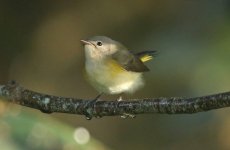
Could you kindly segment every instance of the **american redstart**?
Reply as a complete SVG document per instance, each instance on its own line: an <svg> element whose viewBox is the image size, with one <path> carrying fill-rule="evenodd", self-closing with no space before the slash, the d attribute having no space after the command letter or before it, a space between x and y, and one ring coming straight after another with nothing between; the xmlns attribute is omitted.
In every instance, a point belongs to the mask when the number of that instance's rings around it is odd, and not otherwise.
<svg viewBox="0 0 230 150"><path fill-rule="evenodd" d="M85 68L86 76L89 82L95 89L101 93L110 94L132 93L143 86L144 84L142 73L149 71L148 67L143 63L152 59L155 55L157 51L144 51L136 54L128 50L125 46L120 43L105 36L95 36L86 40L81 40L84 46L85 54ZM96 99L101 95L100 94Z"/></svg>

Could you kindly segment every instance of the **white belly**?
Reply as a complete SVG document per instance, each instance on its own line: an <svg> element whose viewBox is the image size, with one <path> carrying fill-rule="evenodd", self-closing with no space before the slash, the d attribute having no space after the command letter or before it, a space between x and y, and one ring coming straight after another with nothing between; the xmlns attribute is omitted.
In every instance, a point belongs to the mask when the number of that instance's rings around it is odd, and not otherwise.
<svg viewBox="0 0 230 150"><path fill-rule="evenodd" d="M112 67L107 67L100 64L95 64L94 62L94 64L86 65L86 71L89 81L94 88L101 92L109 94L119 94L124 92L125 93L132 93L144 85L144 83L142 77L142 73L132 72L124 70L123 71L119 71L113 72L115 71L110 68Z"/></svg>

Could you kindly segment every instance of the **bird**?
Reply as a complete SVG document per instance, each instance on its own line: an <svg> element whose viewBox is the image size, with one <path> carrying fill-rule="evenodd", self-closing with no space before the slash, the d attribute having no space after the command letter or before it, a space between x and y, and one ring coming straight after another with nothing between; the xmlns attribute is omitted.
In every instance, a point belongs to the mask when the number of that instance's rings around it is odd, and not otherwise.
<svg viewBox="0 0 230 150"><path fill-rule="evenodd" d="M121 43L110 38L105 36L94 36L85 40L80 40L83 45L85 53L85 75L87 80L100 94L96 97L94 101L95 101L103 94L107 94L112 95L114 94L133 93L144 86L143 73L151 70L143 63L150 61L157 55L155 50L144 51L137 53L135 53L128 49Z"/></svg>

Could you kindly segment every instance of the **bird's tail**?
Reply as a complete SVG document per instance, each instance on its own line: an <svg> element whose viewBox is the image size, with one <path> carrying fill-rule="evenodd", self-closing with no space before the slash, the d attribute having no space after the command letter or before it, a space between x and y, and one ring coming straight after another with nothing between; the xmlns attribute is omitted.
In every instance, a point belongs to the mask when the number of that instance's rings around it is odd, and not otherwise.
<svg viewBox="0 0 230 150"><path fill-rule="evenodd" d="M146 62L152 59L157 55L157 51L142 51L144 52L140 52L135 55L143 62Z"/></svg>

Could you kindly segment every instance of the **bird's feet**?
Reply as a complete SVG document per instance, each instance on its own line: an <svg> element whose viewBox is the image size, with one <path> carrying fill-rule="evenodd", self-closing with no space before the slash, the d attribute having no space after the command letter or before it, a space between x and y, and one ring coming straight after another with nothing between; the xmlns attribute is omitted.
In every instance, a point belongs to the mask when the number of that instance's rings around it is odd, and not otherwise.
<svg viewBox="0 0 230 150"><path fill-rule="evenodd" d="M136 116L137 115L127 113L123 113L120 117L123 119L130 118L135 118Z"/></svg>
<svg viewBox="0 0 230 150"><path fill-rule="evenodd" d="M118 102L121 101L122 101L122 96L119 96L117 100Z"/></svg>
<svg viewBox="0 0 230 150"><path fill-rule="evenodd" d="M94 107L99 98L101 97L102 93L98 95L95 99L91 100L90 100L87 102L86 103L84 106L84 110L85 110L84 114L87 120L91 120L92 119L94 115L93 116ZM100 116L96 116L96 117L100 118Z"/></svg>

